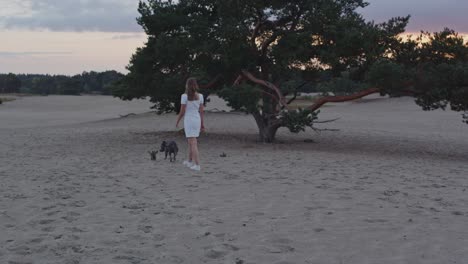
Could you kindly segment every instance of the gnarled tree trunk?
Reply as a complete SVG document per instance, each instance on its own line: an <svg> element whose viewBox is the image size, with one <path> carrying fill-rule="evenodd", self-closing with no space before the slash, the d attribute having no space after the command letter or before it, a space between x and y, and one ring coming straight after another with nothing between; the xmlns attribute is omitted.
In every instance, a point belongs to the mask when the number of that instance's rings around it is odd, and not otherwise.
<svg viewBox="0 0 468 264"><path fill-rule="evenodd" d="M262 142L266 143L270 143L274 142L276 136L277 130L281 127L281 123L277 119L265 117L261 113L257 112L252 114L254 115L255 120L259 130L259 141Z"/></svg>

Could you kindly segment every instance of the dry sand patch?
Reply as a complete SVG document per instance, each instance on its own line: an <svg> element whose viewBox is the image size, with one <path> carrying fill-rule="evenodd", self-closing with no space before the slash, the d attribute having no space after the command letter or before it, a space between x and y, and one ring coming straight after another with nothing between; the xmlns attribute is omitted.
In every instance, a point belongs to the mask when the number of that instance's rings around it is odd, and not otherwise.
<svg viewBox="0 0 468 264"><path fill-rule="evenodd" d="M183 137L174 130L175 115L156 116L151 113L93 122L63 122L60 116L49 126L22 127L20 123L9 122L12 127L0 126L1 145L0 158L0 263L287 263L463 263L468 257L468 178L468 140L466 129L458 115L448 112L422 112L407 98L346 104L324 108L321 118L343 118L326 126L340 131L292 135L284 130L280 131L277 144L260 144L255 142L256 125L250 116L222 113L207 113L208 133L199 139L203 159L202 172L192 173L181 165L186 148ZM151 161L147 151L157 148L162 139L175 139L179 144L180 151L177 163L168 163L159 154L157 162ZM87 119L88 110L74 121ZM120 111L128 113L129 107L120 107ZM305 143L304 139L313 139L315 143Z"/></svg>

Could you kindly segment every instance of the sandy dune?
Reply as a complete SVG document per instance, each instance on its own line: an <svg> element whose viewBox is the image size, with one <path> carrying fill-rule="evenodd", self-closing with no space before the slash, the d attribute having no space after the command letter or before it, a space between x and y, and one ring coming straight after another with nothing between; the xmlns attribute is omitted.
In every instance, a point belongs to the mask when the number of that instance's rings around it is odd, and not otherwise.
<svg viewBox="0 0 468 264"><path fill-rule="evenodd" d="M60 125L73 124L100 120L114 118L131 113L138 114L148 112L152 104L145 100L124 101L108 96L52 96L36 96L16 97L15 101L6 103L1 109L0 114L1 123L0 128L29 128Z"/></svg>
<svg viewBox="0 0 468 264"><path fill-rule="evenodd" d="M459 114L451 112L423 112L409 98L385 99L370 98L356 102L324 107L320 119L342 118L336 122L320 126L340 131L293 135L284 130L280 131L277 144L259 144L255 142L256 127L252 117L234 113L207 113L207 133L199 139L203 162L201 172L195 173L181 166L186 150L183 137L174 130L175 116L147 114L149 102L121 102L105 97L40 97L23 99L0 105L0 263L94 264L207 263L257 263L290 264L353 263L360 264L389 263L468 263L468 126L464 125ZM168 163L159 154L157 162L150 161L147 151L156 149L163 139L175 139L179 144L180 151L177 163ZM223 107L222 102L215 99L210 109ZM125 118L114 118L129 113L139 114ZM304 143L304 139L313 139L316 143ZM222 152L227 154L226 158L219 157Z"/></svg>

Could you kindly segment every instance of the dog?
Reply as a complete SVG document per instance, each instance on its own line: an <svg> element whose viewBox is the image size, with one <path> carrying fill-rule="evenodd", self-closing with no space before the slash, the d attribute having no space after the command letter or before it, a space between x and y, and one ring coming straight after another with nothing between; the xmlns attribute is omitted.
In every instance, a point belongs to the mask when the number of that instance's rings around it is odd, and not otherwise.
<svg viewBox="0 0 468 264"><path fill-rule="evenodd" d="M169 154L170 162L175 162L178 151L178 147L175 141L171 141L165 142L167 141L163 141L161 145L160 152L164 152L165 154L165 160Z"/></svg>
<svg viewBox="0 0 468 264"><path fill-rule="evenodd" d="M150 153L151 160L156 160L158 151L148 151L149 155Z"/></svg>

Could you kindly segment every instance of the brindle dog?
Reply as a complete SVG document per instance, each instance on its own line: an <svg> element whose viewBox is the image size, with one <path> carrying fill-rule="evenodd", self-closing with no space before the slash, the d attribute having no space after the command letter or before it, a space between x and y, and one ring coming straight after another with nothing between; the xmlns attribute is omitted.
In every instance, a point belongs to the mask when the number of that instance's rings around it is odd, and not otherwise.
<svg viewBox="0 0 468 264"><path fill-rule="evenodd" d="M160 152L164 152L165 154L165 160L169 154L170 162L175 162L178 151L178 147L175 141L171 141L165 142L167 141L163 141L161 145Z"/></svg>

